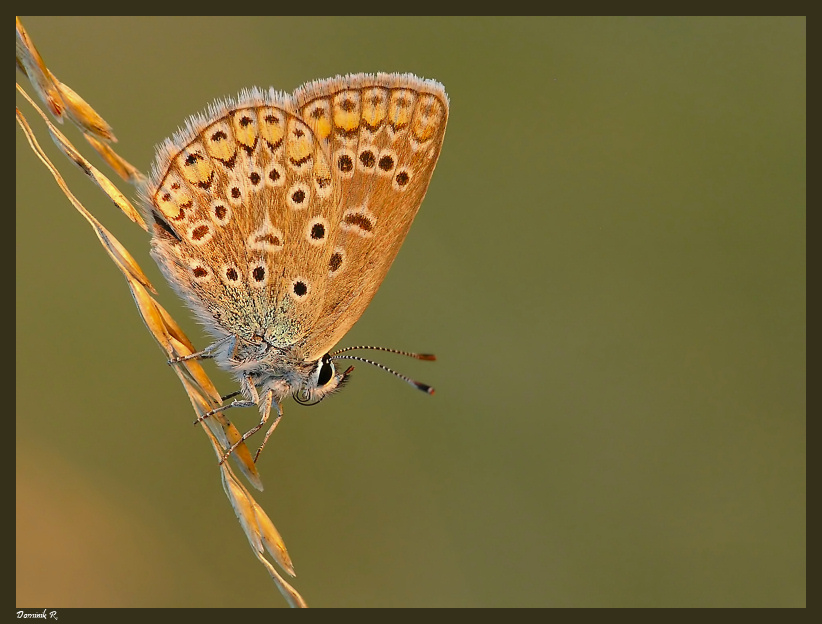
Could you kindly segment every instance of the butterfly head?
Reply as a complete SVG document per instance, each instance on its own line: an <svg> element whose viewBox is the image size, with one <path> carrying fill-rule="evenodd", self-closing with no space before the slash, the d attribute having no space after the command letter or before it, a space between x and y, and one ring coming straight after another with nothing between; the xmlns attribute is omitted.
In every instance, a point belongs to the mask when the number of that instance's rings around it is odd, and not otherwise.
<svg viewBox="0 0 822 624"><path fill-rule="evenodd" d="M344 371L338 370L329 354L326 354L316 362L302 385L293 390L292 394L296 402L302 405L314 405L341 388L347 380L354 367L350 366Z"/></svg>

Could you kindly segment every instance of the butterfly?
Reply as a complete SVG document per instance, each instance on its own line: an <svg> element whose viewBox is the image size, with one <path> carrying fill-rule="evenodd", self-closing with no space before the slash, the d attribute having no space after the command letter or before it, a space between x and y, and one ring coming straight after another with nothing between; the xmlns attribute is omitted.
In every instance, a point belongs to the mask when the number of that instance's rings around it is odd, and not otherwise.
<svg viewBox="0 0 822 624"><path fill-rule="evenodd" d="M206 413L199 420L232 407L258 406L262 419L224 454L222 461L242 442L267 424L272 410L277 412L255 456L255 462L282 416L281 402L290 394L302 404L314 404L341 388L354 368L338 369L334 362L349 358L388 368L345 352L366 346L331 351L365 311L397 255L425 195L442 147L449 111L449 99L441 83L409 74L358 73L305 83L292 94L253 88L235 98L218 101L159 146L151 175L142 193L144 211L151 226L151 253L167 280L216 340L200 352L178 359L213 358L219 367L232 373L239 385L240 398ZM422 359L435 359L432 355L381 349ZM424 391L434 393L431 387L393 373Z"/></svg>

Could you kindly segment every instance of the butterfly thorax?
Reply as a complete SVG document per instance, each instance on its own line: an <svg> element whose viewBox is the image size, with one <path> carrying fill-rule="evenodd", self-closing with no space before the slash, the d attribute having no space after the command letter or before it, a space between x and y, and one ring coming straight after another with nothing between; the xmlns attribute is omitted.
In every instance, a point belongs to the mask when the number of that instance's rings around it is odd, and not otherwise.
<svg viewBox="0 0 822 624"><path fill-rule="evenodd" d="M317 360L306 359L304 348L298 344L283 347L271 344L259 335L251 340L235 335L220 339L209 348L210 353L219 367L233 374L240 385L242 394L252 401L255 390L259 396L271 390L278 402L290 394L295 396L302 402L317 402L340 387L348 372L337 373L327 353Z"/></svg>

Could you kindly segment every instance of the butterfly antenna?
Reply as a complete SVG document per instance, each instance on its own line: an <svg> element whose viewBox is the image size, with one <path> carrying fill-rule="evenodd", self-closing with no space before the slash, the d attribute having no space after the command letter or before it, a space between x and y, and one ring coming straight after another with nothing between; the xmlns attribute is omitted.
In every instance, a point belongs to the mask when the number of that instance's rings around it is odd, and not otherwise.
<svg viewBox="0 0 822 624"><path fill-rule="evenodd" d="M432 361L436 361L436 356L432 354L414 353L390 348L373 346L354 346L341 349L329 354L332 357L344 352L355 350L373 350L387 352L402 355L420 360Z"/></svg>
<svg viewBox="0 0 822 624"><path fill-rule="evenodd" d="M395 376L416 388L425 392L430 395L434 395L434 388L426 384L418 382L383 365L374 361L360 357L351 355L340 355L330 354L331 360L348 359L367 363L383 370ZM393 352L403 354L405 353L389 349L377 348L373 349ZM349 350L355 347L339 350L336 353ZM421 354L406 354L412 356ZM420 359L428 359L430 358L417 358ZM433 355L429 357L433 360ZM356 347L360 349L365 347Z"/></svg>

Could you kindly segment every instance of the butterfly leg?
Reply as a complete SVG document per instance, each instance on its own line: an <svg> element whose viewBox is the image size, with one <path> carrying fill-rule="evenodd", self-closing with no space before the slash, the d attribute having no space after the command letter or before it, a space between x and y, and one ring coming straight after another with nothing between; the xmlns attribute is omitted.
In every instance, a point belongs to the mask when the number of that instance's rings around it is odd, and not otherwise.
<svg viewBox="0 0 822 624"><path fill-rule="evenodd" d="M269 389L265 393L262 398L262 402L258 402L260 406L261 418L260 422L254 427L243 434L241 438L230 447L224 454L219 463L222 464L233 451L242 443L262 428L268 420L270 415L272 404L276 405L277 413L275 420L266 436L265 441L276 426L282 416L282 412L279 403L274 400L273 390ZM254 457L254 461L256 461L262 449L262 445ZM234 404L227 406L225 407L230 407Z"/></svg>
<svg viewBox="0 0 822 624"><path fill-rule="evenodd" d="M167 362L169 365L183 362L196 359L209 359L213 357L207 348L203 350L195 353L193 353L183 356L179 356L168 360Z"/></svg>
<svg viewBox="0 0 822 624"><path fill-rule="evenodd" d="M209 359L214 357L213 352L214 350L228 340L234 338L234 336L228 336L219 340L200 351L183 356L178 356L167 361L169 365L197 359Z"/></svg>
<svg viewBox="0 0 822 624"><path fill-rule="evenodd" d="M278 424L282 416L282 410L278 401L274 401L277 411L277 415L267 432L262 443L258 449L254 457L255 464L268 440Z"/></svg>
<svg viewBox="0 0 822 624"><path fill-rule="evenodd" d="M246 388L251 398L250 400L234 400L229 404L218 407L203 414L194 421L195 425L200 423L207 418L217 413L236 407L251 407L259 404L260 399L256 389L250 378L247 378L243 384L244 388ZM239 393L233 393L226 396L224 400Z"/></svg>

